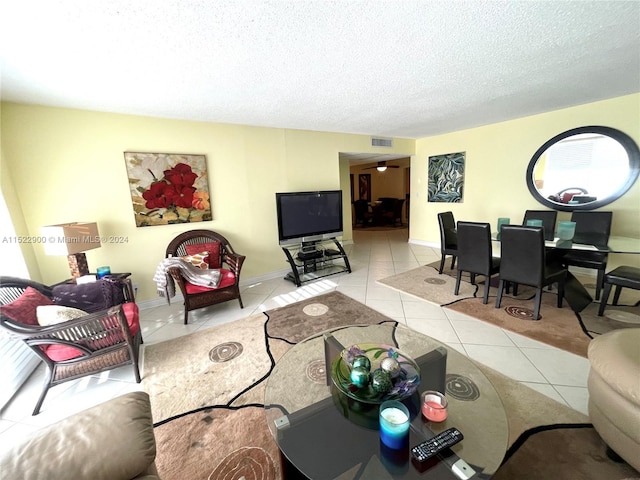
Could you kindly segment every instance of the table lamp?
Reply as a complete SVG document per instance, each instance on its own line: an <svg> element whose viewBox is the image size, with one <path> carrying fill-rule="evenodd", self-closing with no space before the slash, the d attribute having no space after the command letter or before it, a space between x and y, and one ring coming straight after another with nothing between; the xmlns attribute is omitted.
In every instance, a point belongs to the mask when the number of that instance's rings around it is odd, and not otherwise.
<svg viewBox="0 0 640 480"><path fill-rule="evenodd" d="M72 278L75 279L81 276L90 274L85 253L82 252L101 247L100 240L97 224L94 222L74 222L72 223L61 224L41 227L41 232L45 240L45 253L48 255L67 255Z"/></svg>

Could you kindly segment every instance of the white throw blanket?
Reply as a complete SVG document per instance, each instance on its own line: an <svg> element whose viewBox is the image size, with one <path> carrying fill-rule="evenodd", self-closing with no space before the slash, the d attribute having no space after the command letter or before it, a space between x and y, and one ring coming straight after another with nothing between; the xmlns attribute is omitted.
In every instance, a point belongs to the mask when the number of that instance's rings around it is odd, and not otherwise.
<svg viewBox="0 0 640 480"><path fill-rule="evenodd" d="M173 277L168 273L168 269L175 266L181 270L181 275L189 282L193 284L213 288L217 288L220 282L221 277L221 273L219 269L202 269L179 257L172 257L162 260L159 264L153 278L157 285L158 296L166 297L169 303L171 298L175 296L175 283Z"/></svg>

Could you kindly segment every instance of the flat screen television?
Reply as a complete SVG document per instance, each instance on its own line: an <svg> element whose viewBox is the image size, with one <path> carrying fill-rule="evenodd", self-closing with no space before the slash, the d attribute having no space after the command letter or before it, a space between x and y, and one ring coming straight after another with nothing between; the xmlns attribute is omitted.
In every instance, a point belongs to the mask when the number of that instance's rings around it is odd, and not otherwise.
<svg viewBox="0 0 640 480"><path fill-rule="evenodd" d="M284 245L322 240L342 235L343 231L342 190L338 190L328 191L298 192L276 193L276 198L279 244Z"/></svg>

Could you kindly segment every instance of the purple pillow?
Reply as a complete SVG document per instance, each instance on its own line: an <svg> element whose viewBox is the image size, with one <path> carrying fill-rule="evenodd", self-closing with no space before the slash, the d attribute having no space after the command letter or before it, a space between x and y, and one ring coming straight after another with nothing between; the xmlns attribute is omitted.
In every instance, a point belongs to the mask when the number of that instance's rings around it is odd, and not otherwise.
<svg viewBox="0 0 640 480"><path fill-rule="evenodd" d="M79 285L75 284L62 284L52 287L54 304L77 308L88 313L93 313L117 305L124 303L124 296L122 286L119 279L113 279L105 278L98 281Z"/></svg>

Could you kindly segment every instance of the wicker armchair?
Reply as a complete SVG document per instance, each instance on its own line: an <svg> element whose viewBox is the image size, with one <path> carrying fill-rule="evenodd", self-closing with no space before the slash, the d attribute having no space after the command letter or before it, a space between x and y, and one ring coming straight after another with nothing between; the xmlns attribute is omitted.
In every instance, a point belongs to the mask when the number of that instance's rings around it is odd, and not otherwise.
<svg viewBox="0 0 640 480"><path fill-rule="evenodd" d="M246 257L236 253L226 238L220 234L209 230L191 230L180 234L171 241L166 250L166 257L181 257L193 254L198 250L203 251L209 251L208 262L210 268L221 268L222 280L218 288L211 288L193 285L188 282L182 277L180 269L176 268L169 268L168 271L178 286L184 298L184 324L188 324L188 312L197 309L228 301L234 299L238 299L241 308L243 308L239 285L242 266Z"/></svg>
<svg viewBox="0 0 640 480"><path fill-rule="evenodd" d="M48 373L45 378L42 391L32 415L38 414L48 391L52 386L126 365L132 365L137 383L141 381L138 365L139 349L142 339L138 316L138 307L133 301L128 302L77 318L48 326L32 325L8 317L4 313L0 314L0 329L14 338L21 340L45 362ZM52 288L32 281L13 277L0 277L0 305L6 305L18 299L31 287L47 297L52 298ZM130 280L124 279L120 281L127 292L125 298L132 293Z"/></svg>

